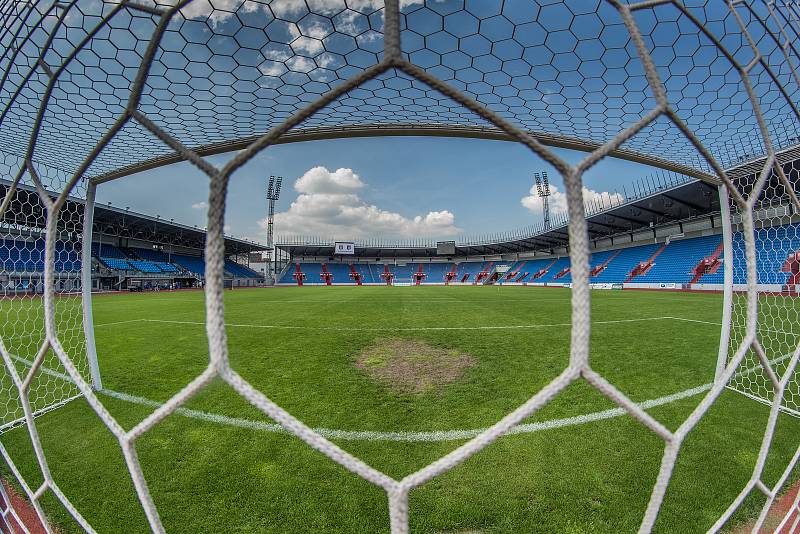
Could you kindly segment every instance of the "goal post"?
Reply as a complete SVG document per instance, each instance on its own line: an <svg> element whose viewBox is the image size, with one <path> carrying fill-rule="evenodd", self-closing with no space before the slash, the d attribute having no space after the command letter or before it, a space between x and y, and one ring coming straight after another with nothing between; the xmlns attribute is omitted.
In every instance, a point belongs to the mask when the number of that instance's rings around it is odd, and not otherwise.
<svg viewBox="0 0 800 534"><path fill-rule="evenodd" d="M731 312L733 293L732 283L733 275L732 228L730 216L731 210L729 204L729 197L727 187L722 183L718 188L718 192L720 204L720 218L722 227L723 245L723 267L724 271L723 288L723 311L717 362L714 379L715 383L721 381L728 361L731 329Z"/></svg>
<svg viewBox="0 0 800 534"><path fill-rule="evenodd" d="M96 184L88 183L84 207L82 254L81 261L82 289L83 325L86 342L86 352L93 388L98 391L102 389L102 381L95 342L92 297L93 284L92 277L92 245Z"/></svg>

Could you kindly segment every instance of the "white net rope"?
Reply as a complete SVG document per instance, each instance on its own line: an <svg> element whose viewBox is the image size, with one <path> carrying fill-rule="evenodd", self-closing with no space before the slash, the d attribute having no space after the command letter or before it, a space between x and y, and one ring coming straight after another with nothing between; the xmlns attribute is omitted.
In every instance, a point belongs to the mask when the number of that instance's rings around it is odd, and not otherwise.
<svg viewBox="0 0 800 534"><path fill-rule="evenodd" d="M768 400L772 410L752 477L711 530L719 530L751 491L761 491L767 498L755 529L763 524L767 511L798 461L796 453L777 484L769 488L760 479L778 416L788 397L800 353L798 340L789 335L773 339L761 326L759 307L766 297L759 290L757 269L759 204L773 172L786 189L789 204L800 208L794 189L776 159L777 124L796 124L798 79L796 41L800 27L796 4L779 2L720 4L726 15L721 26L702 19L682 3L654 0L633 4L611 1L600 4L625 32L642 75L642 90L652 93L640 115L597 144L578 165L570 165L528 131L526 123L488 106L419 65L401 47L401 27L410 23L397 0L388 0L377 12L383 45L372 65L345 70L349 76L312 99L285 108L266 134L255 137L223 167L218 169L180 140L182 134L151 119L146 109L159 94L145 89L171 23L203 1L151 2L111 2L75 43L61 33L82 2L5 2L0 9L0 38L3 45L2 127L12 124L15 134L3 148L19 158L7 160L9 182L0 211L5 218L35 210L33 197L16 207L26 183L34 187L45 223L15 225L3 229L4 246L20 252L43 241L44 263L40 276L42 297L24 293L25 281L14 281L22 292L11 295L30 309L24 328L14 335L34 334L33 338L12 343L5 332L0 347L5 368L2 386L9 395L5 419L23 416L44 481L39 488L29 487L0 441L0 452L45 525L48 521L40 503L44 494L52 493L86 531L94 530L53 479L38 434L35 412L50 403L68 399L73 391L53 391L45 370L56 370L66 376L117 440L149 524L154 532L165 531L137 456L136 441L217 378L295 436L345 468L387 491L392 533L409 532L409 492L467 460L540 409L576 381L586 381L665 442L661 465L639 531L652 531L683 442L743 365L760 366L758 396ZM243 379L229 364L224 314L224 221L227 186L232 175L256 155L311 118L330 115L330 104L389 72L419 82L525 146L552 165L563 177L568 204L572 294L572 325L569 363L557 378L495 424L430 465L398 480L382 473L309 428ZM582 176L599 161L630 143L660 151L664 140L655 126L669 125L685 143L678 159L697 160L712 173L706 178L724 185L737 212L736 224L743 242L745 279L737 303L731 355L714 386L681 425L672 432L591 368L590 329L589 247L582 195ZM175 152L210 177L206 263L206 326L209 350L208 367L182 390L128 431L111 416L90 385L80 340L80 312L74 292L74 275L57 261L64 245L77 243L81 229L64 221L71 202L96 162L129 161L131 147L153 135L162 145L162 153ZM698 136L703 124L682 119L683 102L670 101L669 84L654 63L655 51L641 27L650 28L653 13L665 5L714 48L736 81L731 88L741 106L751 107L756 143L764 162L749 190L740 191L730 180L719 159ZM97 72L94 65L78 60L84 50L98 41L108 41L118 19L148 23L149 32L131 32L133 66L122 69L128 83L112 105L103 106L107 99L79 98L71 109L62 103ZM83 108L100 109L108 126L98 137L83 128ZM785 301L774 301L765 315L774 322L795 321ZM91 149L64 154L54 151L64 139L87 142ZM40 161L62 164L71 171L51 180ZM49 105L57 100L75 112L52 115ZM762 82L774 85L778 100L763 99ZM70 70L75 61L83 66L80 73ZM3 509L6 524L13 510ZM96 79L97 87L112 81ZM8 112L22 107L27 113Z"/></svg>

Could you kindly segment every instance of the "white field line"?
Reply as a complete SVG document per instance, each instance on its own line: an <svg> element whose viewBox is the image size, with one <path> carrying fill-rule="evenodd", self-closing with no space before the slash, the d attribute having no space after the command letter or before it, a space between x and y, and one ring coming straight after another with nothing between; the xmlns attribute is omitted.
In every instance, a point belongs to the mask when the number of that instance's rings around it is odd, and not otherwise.
<svg viewBox="0 0 800 534"><path fill-rule="evenodd" d="M65 374L48 368L43 365L38 369L44 374L67 381L67 382L74 383L71 377ZM23 364L28 367L33 367L33 361L10 353L10 357L14 360Z"/></svg>
<svg viewBox="0 0 800 534"><path fill-rule="evenodd" d="M454 430L426 431L357 431L332 429L321 427L313 430L328 439L352 441L436 442L465 440L473 438L486 430L486 428ZM619 407L576 416L518 425L510 430L507 434L523 434L552 429L584 424L592 422L624 416L628 413L623 409ZM188 418L241 428L284 434L289 433L281 426L274 423L233 417L180 407L174 413ZM713 384L708 383L676 393L638 403L641 408L646 409L660 406L698 395L709 390ZM107 396L131 403L154 408L162 406L161 402L116 391L104 389L100 392ZM673 320L702 323L719 326L719 323L684 318L660 317L605 321L598 321L593 324L608 324L660 320ZM134 319L97 326L105 326L138 322L161 322L183 324L206 324L199 322L188 322ZM41 372L71 382L71 377L41 366ZM523 325L497 328L535 328L557 326L569 326L570 322L547 325ZM226 325L256 328L283 328L274 326L260 325ZM436 329L482 329L482 327L436 327ZM745 375L755 372L759 366L735 373L739 375ZM32 361L16 356L11 357L31 367ZM777 363L790 357L790 355L777 358L771 363ZM6 427L0 427L1 433Z"/></svg>
<svg viewBox="0 0 800 534"><path fill-rule="evenodd" d="M473 438L486 430L485 428L454 430L428 431L353 431L324 428L313 428L315 432L329 439L355 441L435 442L465 440ZM621 407L572 417L518 425L510 430L507 434L523 434L581 424L623 416L628 413ZM226 416L181 407L175 410L176 414L199 420L236 427L275 433L288 434L286 430L278 424ZM710 383L670 395L638 403L644 410L691 397L703 393L712 387ZM120 400L154 408L160 407L162 403L148 399L110 390L102 390L101 393Z"/></svg>
<svg viewBox="0 0 800 534"><path fill-rule="evenodd" d="M427 327L354 327L319 326L287 325L268 325L233 323L226 323L225 326L233 328L273 329L296 330L353 331L437 331L460 330L501 330L532 329L571 326L570 322L563 323L510 325L447 326ZM141 318L118 322L94 325L97 327L138 322L171 324L205 326L206 322L198 321L184 321ZM665 316L663 317L654 317L599 321L593 321L592 325L629 323L664 320L675 320L705 323L705 321L699 321ZM719 323L706 323L718 325Z"/></svg>
<svg viewBox="0 0 800 534"><path fill-rule="evenodd" d="M486 428L454 430L426 431L356 431L332 429L321 427L313 430L326 438L349 441L437 442L465 440L473 438L486 430ZM622 407L605 410L566 418L555 419L547 421L522 424L511 429L507 434L522 434L583 424L628 415ZM281 434L289 434L282 426L274 423L233 417L180 407L173 412L185 417L217 424ZM708 391L714 384L708 383L676 393L638 403L643 409L649 409L692 397ZM120 400L153 408L163 406L161 402L112 390L104 389L99 393ZM41 367L41 372L72 382L69 376ZM33 362L14 356L15 359L30 366ZM0 434L9 426L16 426L20 421L0 427ZM742 375L754 372L756 367L737 373ZM778 359L783 360L790 356L786 356Z"/></svg>

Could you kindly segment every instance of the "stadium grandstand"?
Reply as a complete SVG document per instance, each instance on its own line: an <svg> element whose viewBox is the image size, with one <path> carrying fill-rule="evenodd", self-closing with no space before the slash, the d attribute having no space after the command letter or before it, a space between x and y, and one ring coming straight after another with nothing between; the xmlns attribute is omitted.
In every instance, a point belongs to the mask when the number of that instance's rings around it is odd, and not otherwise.
<svg viewBox="0 0 800 534"><path fill-rule="evenodd" d="M199 288L204 285L205 265L203 250L206 234L204 230L113 206L97 204L93 210L93 234L90 249L92 259L91 286L93 291ZM15 202L19 211L4 212L0 255L3 271L0 277L0 285L6 293L25 292L41 293L45 260L43 219L37 194L33 188L17 184ZM263 285L263 275L247 266L251 254L264 250L262 245L231 237L225 237L225 287L254 287ZM72 232L64 232L56 243L57 258L55 264L57 290L67 292L80 290L79 277L82 250L80 238ZM66 217L80 219L84 212L84 201L71 197L64 211ZM0 183L0 195L5 196L9 187L8 183ZM19 212L28 214L26 221L19 221Z"/></svg>
<svg viewBox="0 0 800 534"><path fill-rule="evenodd" d="M454 254L438 254L436 241L407 243L376 240L355 243L353 255L336 255L335 241L318 238L282 238L276 246L281 285L521 285L571 287L567 224L565 220L548 229L538 228L526 233L511 233L495 240L488 239L457 242ZM591 240L590 279L595 288L715 290L723 290L724 257L720 202L716 188L703 181L690 179L664 181L626 196L624 200L587 212L588 233ZM758 282L764 292L796 292L800 283L800 220L786 195L773 195L760 201L757 256ZM758 162L743 162L729 172L743 191L754 182ZM794 184L800 176L800 148L785 150L784 172ZM734 263L744 263L744 243L740 232L733 232ZM733 283L741 287L746 283L744 270L736 270ZM767 190L777 190L774 182Z"/></svg>

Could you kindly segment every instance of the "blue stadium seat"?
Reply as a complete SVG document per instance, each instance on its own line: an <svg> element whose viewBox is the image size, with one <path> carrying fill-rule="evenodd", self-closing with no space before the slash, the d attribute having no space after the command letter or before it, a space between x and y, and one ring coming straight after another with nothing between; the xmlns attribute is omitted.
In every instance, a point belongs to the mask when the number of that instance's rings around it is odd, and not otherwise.
<svg viewBox="0 0 800 534"><path fill-rule="evenodd" d="M205 272L205 264L203 256L192 256L180 254L172 254L171 256L172 262L178 264L188 271L197 275L204 276Z"/></svg>
<svg viewBox="0 0 800 534"><path fill-rule="evenodd" d="M124 253L115 246L103 243L92 242L92 255L96 257L105 258L109 258L126 259L127 257Z"/></svg>
<svg viewBox="0 0 800 534"><path fill-rule="evenodd" d="M262 276L251 269L245 266L235 262L229 260L225 262L224 270L228 272L235 277L242 278L257 278Z"/></svg>
<svg viewBox="0 0 800 534"><path fill-rule="evenodd" d="M102 258L101 256L100 261L104 263L108 268L118 270L136 270L129 264L128 260L116 258Z"/></svg>

